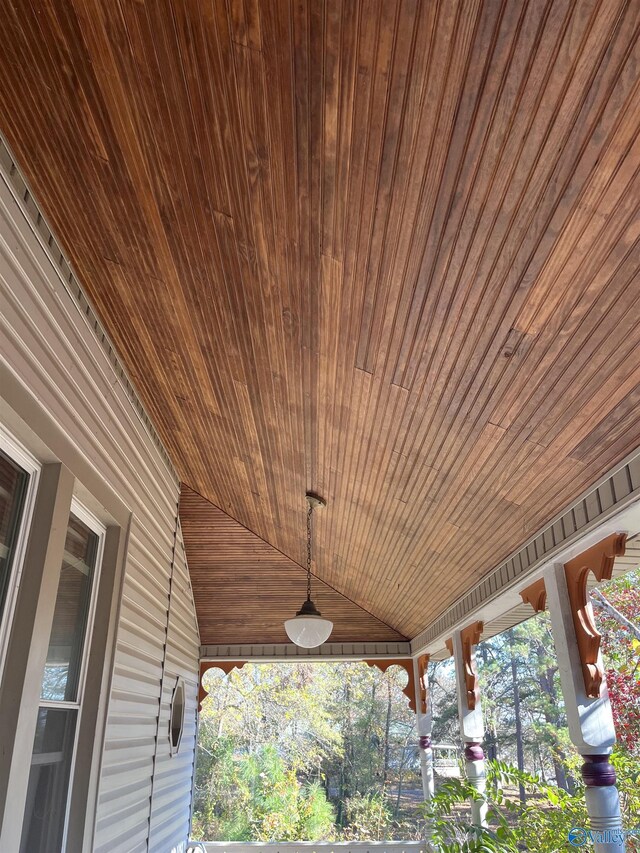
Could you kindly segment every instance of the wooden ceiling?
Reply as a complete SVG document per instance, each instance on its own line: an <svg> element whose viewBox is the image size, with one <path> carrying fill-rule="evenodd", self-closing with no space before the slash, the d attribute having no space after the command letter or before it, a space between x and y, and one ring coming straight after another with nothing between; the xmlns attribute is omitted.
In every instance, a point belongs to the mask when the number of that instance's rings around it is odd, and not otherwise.
<svg viewBox="0 0 640 853"><path fill-rule="evenodd" d="M289 644L283 621L293 617L306 597L306 570L251 532L188 487L183 486L180 503L181 522L197 613L202 645L273 644ZM406 638L315 577L312 581L312 598L323 616L330 618L334 625L331 636L332 643L383 642L403 642Z"/></svg>
<svg viewBox="0 0 640 853"><path fill-rule="evenodd" d="M634 0L405 0L262 2L258 0L5 0L0 58L0 123L39 200L108 328L186 484L297 563L304 560L305 490L312 488L329 501L317 525L317 572L327 583L406 636L413 636L483 575L640 442L639 125L639 3Z"/></svg>

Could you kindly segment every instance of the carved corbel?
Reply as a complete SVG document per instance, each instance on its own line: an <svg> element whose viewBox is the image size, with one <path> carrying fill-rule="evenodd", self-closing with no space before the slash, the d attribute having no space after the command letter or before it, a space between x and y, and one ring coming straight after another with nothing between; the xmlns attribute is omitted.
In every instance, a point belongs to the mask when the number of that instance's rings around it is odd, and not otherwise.
<svg viewBox="0 0 640 853"><path fill-rule="evenodd" d="M578 649L580 654L586 693L589 698L599 698L603 682L604 674L599 658L601 636L596 626L587 587L589 571L593 573L599 583L611 578L616 556L624 556L627 534L613 534L565 564L566 579Z"/></svg>
<svg viewBox="0 0 640 853"><path fill-rule="evenodd" d="M423 655L418 658L418 694L420 711L422 715L426 715L428 706L428 677L427 673L430 656L428 655Z"/></svg>
<svg viewBox="0 0 640 853"><path fill-rule="evenodd" d="M415 682L413 664L413 660L409 658L407 659L371 659L362 661L369 666L378 668L382 672L386 672L391 666L401 666L407 673L408 677L408 681L402 692L408 697L410 709L416 712L416 699Z"/></svg>
<svg viewBox="0 0 640 853"><path fill-rule="evenodd" d="M202 711L202 704L205 698L209 695L207 690L203 687L203 677L207 671L213 668L217 668L228 674L234 669L241 669L248 661L217 661L200 661L199 687L198 704L198 710Z"/></svg>
<svg viewBox="0 0 640 853"><path fill-rule="evenodd" d="M545 579L541 578L522 591L520 594L524 602L530 604L536 613L543 612L546 608L546 601L547 595L544 580Z"/></svg>
<svg viewBox="0 0 640 853"><path fill-rule="evenodd" d="M467 706L470 711L475 710L480 693L479 689L477 672L475 664L475 657L473 653L474 647L480 640L484 626L482 621L477 621L469 625L460 632L461 641L466 692ZM446 647L453 656L453 639L446 640Z"/></svg>

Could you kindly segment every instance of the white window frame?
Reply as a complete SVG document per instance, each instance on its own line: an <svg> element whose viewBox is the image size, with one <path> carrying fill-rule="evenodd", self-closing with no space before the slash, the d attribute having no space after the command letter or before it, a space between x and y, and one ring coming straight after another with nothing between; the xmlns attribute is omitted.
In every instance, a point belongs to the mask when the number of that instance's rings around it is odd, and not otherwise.
<svg viewBox="0 0 640 853"><path fill-rule="evenodd" d="M41 467L41 463L0 423L0 448L14 463L25 471L28 476L25 499L16 540L14 557L9 578L4 610L0 623L0 681L4 671L9 637L13 620L18 589L20 585L27 542L32 523Z"/></svg>
<svg viewBox="0 0 640 853"><path fill-rule="evenodd" d="M86 844L95 822L98 764L88 772L88 762L95 758L95 743L89 744L90 733L104 735L106 720L104 701L97 698L93 690L96 685L94 674L96 647L111 656L115 640L112 622L124 566L123 519L95 498L90 477L87 484L44 448L40 451L19 432L16 436L10 423L0 423L0 448L27 476L19 525L15 533L15 546L1 628L1 726L6 721L10 730L15 729L12 753L2 769L3 791L12 790L10 808L4 803L0 815L0 847L6 839L11 849L18 849L25 824L29 776L38 759L33 753L38 709L61 709L76 717L72 740L65 745L69 753L68 784L58 805L62 850L70 843ZM38 530L41 497L43 512L47 514L45 542L53 541L58 549L66 536L69 517L75 517L97 536L92 585L88 600L82 653L77 662L77 690L72 701L41 699L46 660L44 653L51 638L37 635L36 605L53 609L61 565L42 554L44 529ZM36 587L25 583L26 572L30 570L31 549L35 540L35 568L41 572ZM66 513L63 532L61 512L55 537L50 519L57 503ZM16 670L10 660L19 634L21 667ZM101 660L100 692L108 689L105 682L107 660ZM109 624L105 624L102 608L107 602L110 609ZM40 600L48 583L47 604ZM92 748L91 757L86 753L85 747ZM93 685L91 694L86 693L89 685Z"/></svg>
<svg viewBox="0 0 640 853"><path fill-rule="evenodd" d="M93 638L93 629L96 605L103 559L106 531L106 527L74 496L71 503L70 514L76 517L92 531L98 538L95 567L93 573L91 593L78 682L77 697L76 701L52 700L39 699L39 708L45 708L69 710L75 710L77 714L66 798L62 842L62 850L66 849L70 808L74 774L77 757L77 748L80 729L86 677L90 649Z"/></svg>

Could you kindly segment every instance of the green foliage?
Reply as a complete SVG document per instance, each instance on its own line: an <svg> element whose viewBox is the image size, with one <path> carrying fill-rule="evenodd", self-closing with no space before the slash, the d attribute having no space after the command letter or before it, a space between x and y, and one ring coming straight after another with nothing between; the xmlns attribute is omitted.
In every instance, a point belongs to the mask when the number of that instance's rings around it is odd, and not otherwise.
<svg viewBox="0 0 640 853"><path fill-rule="evenodd" d="M230 841L263 841L316 840L328 838L332 836L335 814L320 784L301 785L293 768L287 766L272 745L263 746L256 752L233 759L234 773L229 778L229 739L222 742L216 769L220 770L222 787L226 796L217 799L207 798L199 804L192 831L193 836L210 839L220 837Z"/></svg>
<svg viewBox="0 0 640 853"><path fill-rule="evenodd" d="M415 797L408 811L401 802L402 784L414 789L421 786L416 760L415 718L402 691L407 678L403 670L395 669L382 673L361 663L277 665L247 666L226 676L215 670L208 675L209 696L200 715L199 750L196 774L192 836L209 840L330 840L345 832L345 838L384 838L401 832L407 839L418 835Z"/></svg>
<svg viewBox="0 0 640 853"><path fill-rule="evenodd" d="M391 810L384 797L380 794L363 794L357 793L346 801L346 810L347 826L342 835L342 840L359 840L378 841L387 839L389 831L393 826Z"/></svg>
<svg viewBox="0 0 640 853"><path fill-rule="evenodd" d="M640 813L640 758L634 753L629 753L623 748L617 748L610 759L616 771L617 785L620 794L622 813L629 816L628 827L638 826Z"/></svg>
<svg viewBox="0 0 640 853"><path fill-rule="evenodd" d="M442 784L432 800L424 806L424 814L431 831L431 842L436 853L480 853L484 851L507 851L535 850L539 853L551 853L566 848L569 831L575 827L589 826L582 785L577 785L573 793L543 782L538 777L501 762L491 760L487 765L487 792L483 797L465 780L451 779ZM635 826L640 808L640 762L621 751L611 758L620 776L621 801L624 826ZM471 826L468 802L473 799L486 801L488 828ZM514 793L521 784L529 795L524 805Z"/></svg>
<svg viewBox="0 0 640 853"><path fill-rule="evenodd" d="M305 828L306 836L309 840L333 840L335 833L334 827L335 815L334 807L327 799L326 793L319 782L313 782L304 789L304 795L301 805L301 818Z"/></svg>

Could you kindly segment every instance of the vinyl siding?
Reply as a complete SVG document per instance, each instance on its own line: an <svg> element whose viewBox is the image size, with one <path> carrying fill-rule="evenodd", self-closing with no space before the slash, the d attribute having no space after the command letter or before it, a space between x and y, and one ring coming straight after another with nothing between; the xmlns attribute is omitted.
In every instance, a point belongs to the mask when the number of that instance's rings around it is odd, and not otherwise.
<svg viewBox="0 0 640 853"><path fill-rule="evenodd" d="M179 481L114 352L7 153L0 142L0 287L3 304L0 319L0 356L23 387L31 411L42 414L41 423L51 419L52 430L34 427L51 452L75 473L90 467L108 492L115 494L131 513L131 517L100 776L94 851L111 853L154 850L163 853L183 849L188 836L195 741L199 638L189 577L176 518ZM168 731L171 694L178 674L184 678L186 690L185 729L178 754L170 757Z"/></svg>
<svg viewBox="0 0 640 853"><path fill-rule="evenodd" d="M193 669L193 661L199 659L199 646L192 630L194 606L181 533L178 527L175 565L171 587L171 596L162 694L163 698L158 730L158 736L152 792L150 849L160 851L171 851L174 838L187 837L190 819L189 803L185 801L184 790L192 787L197 729L197 709L198 671ZM178 752L171 755L169 734L171 698L178 678L182 678L185 684L186 696L183 734Z"/></svg>

